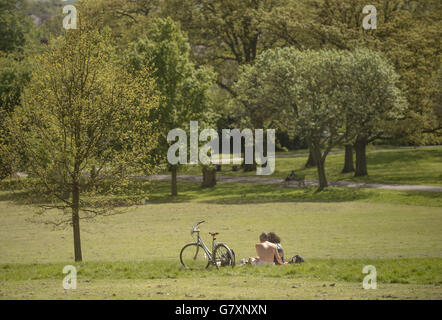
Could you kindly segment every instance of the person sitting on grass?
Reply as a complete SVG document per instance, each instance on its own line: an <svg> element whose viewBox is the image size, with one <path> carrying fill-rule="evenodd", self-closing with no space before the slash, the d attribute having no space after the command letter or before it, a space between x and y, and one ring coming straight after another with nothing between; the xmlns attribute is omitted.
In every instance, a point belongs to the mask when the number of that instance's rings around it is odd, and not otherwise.
<svg viewBox="0 0 442 320"><path fill-rule="evenodd" d="M259 237L260 243L255 244L257 255L255 258L251 257L249 258L248 263L254 266L260 266L269 264L273 265L276 258L277 263L282 265L287 263L282 261L278 253L276 245L268 241L268 235L263 232Z"/></svg>
<svg viewBox="0 0 442 320"><path fill-rule="evenodd" d="M282 262L285 263L284 255L284 251L280 243L281 241L280 237L278 236L273 232L269 232L267 236L268 236L268 241L271 243L275 244L276 246L277 251L280 257ZM280 264L275 257L274 260L275 264Z"/></svg>

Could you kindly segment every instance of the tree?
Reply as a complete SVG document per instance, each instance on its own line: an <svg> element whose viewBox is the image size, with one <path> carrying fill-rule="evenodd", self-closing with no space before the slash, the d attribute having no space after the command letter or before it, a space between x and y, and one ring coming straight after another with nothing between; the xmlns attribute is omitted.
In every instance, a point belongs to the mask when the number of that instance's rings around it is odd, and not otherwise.
<svg viewBox="0 0 442 320"><path fill-rule="evenodd" d="M9 133L5 126L6 118L11 115L16 105L20 104L20 97L23 89L29 80L30 73L32 69L32 56L41 52L42 48L40 41L38 28L32 28L32 21L24 13L28 5L22 1L10 0L0 0L0 143L7 144ZM5 157L0 157L0 180L11 174L11 164L7 161Z"/></svg>
<svg viewBox="0 0 442 320"><path fill-rule="evenodd" d="M353 146L350 144L345 144L345 153L344 166L341 172L342 173L348 173L353 172L355 171L354 167L353 150Z"/></svg>
<svg viewBox="0 0 442 320"><path fill-rule="evenodd" d="M242 92L241 97L247 100L249 105L256 105L270 115L267 121L276 117L281 121L291 121L291 126L295 127L295 133L305 137L317 166L320 185L319 191L328 186L325 171L325 160L328 153L332 148L343 140L342 130L343 126L342 114L343 106L340 101L344 93L341 91L344 72L341 54L335 51L300 51L294 48L288 48L269 50L258 56L256 64L245 69L238 82Z"/></svg>
<svg viewBox="0 0 442 320"><path fill-rule="evenodd" d="M316 25L312 29L318 29L324 26L331 30L336 30L334 38L322 37L325 45L337 48L352 49L359 47L364 47L384 53L400 76L398 86L404 92L409 103L409 107L402 120L397 122L396 128L397 136L402 136L401 142L409 144L429 144L440 143L440 125L430 99L432 87L431 82L440 65L440 42L442 26L440 18L442 11L442 2L435 0L414 1L406 0L377 0L369 3L377 8L377 30L364 30L361 26L364 15L361 10L367 3L362 0L341 1L337 0L313 1L311 6L317 12Z"/></svg>
<svg viewBox="0 0 442 320"><path fill-rule="evenodd" d="M190 120L197 120L201 122L200 127L209 120L210 106L209 90L214 84L215 75L211 69L203 66L197 69L190 60L190 48L186 36L182 33L179 25L170 18L165 19L157 18L153 23L147 35L131 45L129 52L130 62L135 71L147 65L152 71L162 98L160 103L161 107L152 115L161 129L161 134L158 152L162 155L165 161L168 146L167 137L168 132L175 128L188 129ZM177 196L177 187L176 178L178 166L173 164L170 168L172 175L172 196Z"/></svg>
<svg viewBox="0 0 442 320"><path fill-rule="evenodd" d="M433 90L430 95L432 110L435 115L435 122L437 122L431 127L435 128L430 130L435 132L439 132L439 136L441 136L440 130L442 129L442 102L441 104L442 98L442 67L439 67L438 71L433 77L431 87Z"/></svg>
<svg viewBox="0 0 442 320"><path fill-rule="evenodd" d="M74 5L79 8L83 6L82 12L83 16L88 18L90 24L94 24L94 28L101 30L105 28L110 28L114 44L121 53L127 48L130 42L135 41L146 31L153 18L157 16L161 1L157 0L77 0ZM35 14L40 18L43 29L48 33L56 36L64 34L64 29L60 27L66 15L62 13L62 9L66 4L58 0L47 0L43 2L36 1L29 4L27 12Z"/></svg>
<svg viewBox="0 0 442 320"><path fill-rule="evenodd" d="M188 32L196 60L202 63L210 63L219 74L217 83L223 88L234 94L231 89L236 76L236 66L253 62L257 54L267 46L266 39L263 35L263 20L266 14L283 1L277 0L250 0L244 1L204 0L168 1L165 6L163 15L169 15L181 23L184 30Z"/></svg>
<svg viewBox="0 0 442 320"><path fill-rule="evenodd" d="M296 122L297 132L306 136L308 142L309 148L316 163L319 181L319 191L328 186L325 170L325 161L328 154L333 147L340 144L343 140L345 136L343 130L344 120L342 116L346 106L341 102L347 98L348 90L345 90L345 76L346 70L344 62L343 54L335 51L307 51L303 52L299 52L297 64L299 64L297 75L298 79L295 84L297 92L297 109Z"/></svg>
<svg viewBox="0 0 442 320"><path fill-rule="evenodd" d="M31 21L18 9L23 5L22 1L16 0L0 0L0 51L9 52L20 50L26 41L26 35L31 28Z"/></svg>
<svg viewBox="0 0 442 320"><path fill-rule="evenodd" d="M398 116L403 109L404 102L396 85L398 77L384 59L377 54L368 50L358 50L354 52L329 50L312 51L308 50L302 51L288 47L281 49L268 50L258 56L255 65L245 68L238 81L239 99L247 100L247 105L259 107L267 122L274 121L281 124L288 122L295 128L295 134L305 137L316 163L321 191L328 185L325 173L325 160L330 150L344 141L349 142L358 135L371 134L382 127L383 122ZM378 127L377 122L381 122Z"/></svg>
<svg viewBox="0 0 442 320"><path fill-rule="evenodd" d="M249 0L245 1L205 0L174 0L166 2L162 11L163 16L170 16L181 23L183 29L189 34L189 38L192 48L192 56L198 65L210 64L218 74L217 81L218 87L227 93L220 111L224 117L224 122L229 122L228 127L240 127L241 115L230 110L231 98L237 96L234 87L238 74L239 66L252 63L257 55L265 49L271 47L273 38L265 33L264 24L266 15L276 7L282 4L285 0Z"/></svg>
<svg viewBox="0 0 442 320"><path fill-rule="evenodd" d="M318 10L312 1L288 0L283 2L265 15L263 21L263 27L265 31L266 37L271 38L270 42L275 47L284 47L288 46L300 49L320 49L333 48L344 49L346 48L342 40L339 36L339 31L335 27L318 22ZM331 19L335 16L330 14L327 18Z"/></svg>
<svg viewBox="0 0 442 320"><path fill-rule="evenodd" d="M295 62L287 57L289 51L276 49L278 50L267 50L257 56L254 64L244 65L241 70L237 83L233 88L237 93L237 113L241 115L241 126L253 129L267 129L271 128L289 132L292 138L294 135L294 123L293 118L296 111L296 101L292 87L293 67L292 63ZM255 165L244 170L257 170Z"/></svg>
<svg viewBox="0 0 442 320"><path fill-rule="evenodd" d="M362 0L319 0L317 1L288 1L284 6L272 11L265 21L266 34L272 34L279 38L278 44L282 46L288 45L308 49L326 49L353 50L359 47L364 47L384 53L401 77L398 86L405 93L410 106L401 121L396 121L394 134L381 137L392 139L400 137L400 143L413 144L439 144L441 127L430 99L432 78L439 67L441 22L439 18L442 11L442 2L435 0L415 1L393 0L376 0L369 3L377 8L377 30L364 30L361 25L365 15L362 9L368 4ZM352 148L346 143L346 160L343 171L351 171Z"/></svg>
<svg viewBox="0 0 442 320"><path fill-rule="evenodd" d="M317 10L311 5L310 1L289 0L283 2L265 15L263 19L263 27L266 37L270 39L268 42L275 46L283 47L288 46L301 50L306 49L312 49L316 50L320 49L333 48L344 49L345 47L340 43L339 32L334 28L317 23ZM317 167L311 150L309 150L308 158L305 164L305 168ZM335 44L330 46L329 42Z"/></svg>
<svg viewBox="0 0 442 320"><path fill-rule="evenodd" d="M237 83L234 89L239 93L237 98L245 110L243 112L244 125L253 128L264 128L275 127L288 130L293 133L294 129L293 115L297 114L297 108L296 91L294 90L295 66L297 59L295 48L288 48L280 49L278 48L273 50L266 50L258 56L254 64L247 65L243 66Z"/></svg>
<svg viewBox="0 0 442 320"><path fill-rule="evenodd" d="M128 47L129 43L137 40L144 34L151 24L152 18L156 16L156 7L158 7L158 0L134 0L130 1L124 0L87 0L89 8L88 14L90 20L94 20L95 28L111 28L112 36L118 47L122 50Z"/></svg>
<svg viewBox="0 0 442 320"><path fill-rule="evenodd" d="M4 54L0 53L0 143L6 144L9 138L9 134L5 124L6 124L6 120L12 113L15 107L20 104L20 97L24 87L29 82L30 68L28 61L19 61L14 53ZM0 180L5 178L11 173L11 165L5 157L0 157Z"/></svg>
<svg viewBox="0 0 442 320"><path fill-rule="evenodd" d="M366 145L370 142L384 134L388 134L394 122L402 118L406 112L407 108L407 103L402 93L398 88L399 76L391 65L379 54L366 49L359 49L352 53L350 61L350 68L346 76L350 81L353 90L346 109L346 125L347 133L350 138L346 141L352 141L352 137L355 137L354 143L354 147L356 154L356 163L355 176L362 176L367 175Z"/></svg>
<svg viewBox="0 0 442 320"><path fill-rule="evenodd" d="M174 0L166 2L162 14L171 17L180 22L184 30L188 32L194 60L199 64L209 64L213 66L218 75L217 80L218 87L227 94L218 112L222 115L223 121L229 128L242 127L243 113L237 112L238 106L231 101L238 95L235 89L239 68L244 65L253 63L257 55L264 50L277 45L277 37L267 30L268 15L277 8L283 7L287 0L249 0L245 1L205 0ZM257 163L241 165L245 171L254 171Z"/></svg>
<svg viewBox="0 0 442 320"><path fill-rule="evenodd" d="M60 209L64 212L53 224L72 223L73 230L75 261L82 261L82 254L80 234L80 220L113 213L114 206L104 195L123 190L130 182L130 175L147 174L152 170L150 152L157 142L157 134L148 116L158 107L159 98L155 89L154 82L146 68L130 75L117 59L109 33L90 28L86 20L82 20L80 15L76 30L68 30L65 36L51 41L46 52L36 58L30 83L24 91L21 104L14 112L8 123L11 139L9 144L1 146L2 157L6 155L17 170L24 170L30 176L22 181L25 188L46 198L44 209ZM146 196L145 190L140 186L129 201L135 202ZM66 218L68 210L72 214Z"/></svg>

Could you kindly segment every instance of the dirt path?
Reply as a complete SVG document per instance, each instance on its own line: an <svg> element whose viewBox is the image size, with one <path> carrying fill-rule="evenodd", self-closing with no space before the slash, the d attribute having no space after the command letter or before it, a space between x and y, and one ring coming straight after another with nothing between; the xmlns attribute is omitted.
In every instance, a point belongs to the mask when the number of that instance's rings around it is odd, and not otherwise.
<svg viewBox="0 0 442 320"><path fill-rule="evenodd" d="M329 181L330 186L334 186L356 188L371 188L392 190L407 191L441 192L442 192L442 187L436 186L412 185L391 184L371 183L340 181ZM247 183L270 184L282 184L285 179L277 178L264 178L242 177L220 175L216 177L218 182L236 183ZM193 182L202 182L202 176L198 175L178 175L178 181ZM170 181L171 177L170 175L155 175L149 177L149 180L156 181ZM319 181L312 180L306 180L305 183L308 186L317 186Z"/></svg>

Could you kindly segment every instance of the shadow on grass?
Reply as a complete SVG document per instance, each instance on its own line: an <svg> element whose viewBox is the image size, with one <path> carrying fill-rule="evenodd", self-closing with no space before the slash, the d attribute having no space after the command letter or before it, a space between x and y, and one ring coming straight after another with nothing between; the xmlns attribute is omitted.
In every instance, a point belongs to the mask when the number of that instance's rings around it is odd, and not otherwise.
<svg viewBox="0 0 442 320"><path fill-rule="evenodd" d="M358 201L408 205L442 207L442 200L439 192L414 192L372 189L337 187L329 187L318 193L316 187L294 188L286 188L281 185L250 183L218 183L214 188L203 188L199 182L178 182L178 196L171 197L171 182L163 181L155 181L147 185L144 189L148 195L148 203L155 204L196 202L215 204L241 205L286 202L316 202L329 203ZM0 192L0 201L10 201L20 205L37 205L46 203L44 197L39 198L35 197L30 198L28 193L21 191L12 192L8 191ZM124 207L124 197L132 197L129 187L123 194L111 197L106 201L118 201Z"/></svg>
<svg viewBox="0 0 442 320"><path fill-rule="evenodd" d="M8 201L13 202L18 205L41 205L46 204L49 202L43 197L38 197L34 195L33 195L29 192L21 190L19 191L15 191L1 190L0 188L0 202L4 201Z"/></svg>
<svg viewBox="0 0 442 320"><path fill-rule="evenodd" d="M355 189L339 188L330 188L320 192L316 192L317 188L313 187L301 188L285 188L279 185L274 185L243 183L218 183L216 187L210 188L202 188L199 183L180 182L178 185L178 191L179 195L176 197L170 197L170 184L166 182L158 182L153 185L150 201L154 203L184 202L193 200L205 203L220 204L243 204L260 203L283 202L334 202L353 201L366 199L370 197L370 193Z"/></svg>
<svg viewBox="0 0 442 320"><path fill-rule="evenodd" d="M197 202L215 204L226 204L233 205L287 202L346 202L359 201L406 205L426 206L435 207L442 207L442 200L439 193L435 192L426 192L386 190L361 188L330 187L318 193L316 187L296 188L286 188L280 185L268 184L234 183L218 183L214 188L201 188L200 183L186 182L178 182L178 191L179 195L176 197L170 197L170 182L155 182L151 187L151 192L149 201L154 204L188 202L192 201Z"/></svg>

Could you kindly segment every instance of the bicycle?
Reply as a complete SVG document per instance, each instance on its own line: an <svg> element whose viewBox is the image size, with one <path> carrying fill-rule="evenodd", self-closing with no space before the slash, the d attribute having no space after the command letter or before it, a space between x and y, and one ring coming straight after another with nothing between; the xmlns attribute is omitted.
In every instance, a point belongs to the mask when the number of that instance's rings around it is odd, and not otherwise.
<svg viewBox="0 0 442 320"><path fill-rule="evenodd" d="M197 233L196 242L187 243L181 250L180 257L181 264L186 268L191 269L198 269L207 268L211 265L215 265L218 270L221 267L228 266L235 267L235 259L233 251L225 244L216 242L216 236L220 233L216 232L208 232L212 237L212 251L210 251L204 243L200 235L199 225L206 221L200 221L193 226L191 232L191 237L195 233Z"/></svg>

